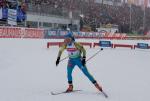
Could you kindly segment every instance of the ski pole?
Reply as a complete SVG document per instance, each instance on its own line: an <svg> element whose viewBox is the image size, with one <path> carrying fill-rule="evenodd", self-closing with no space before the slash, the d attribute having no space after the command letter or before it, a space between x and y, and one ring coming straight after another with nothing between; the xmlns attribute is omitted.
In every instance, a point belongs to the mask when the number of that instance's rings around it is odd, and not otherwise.
<svg viewBox="0 0 150 101"><path fill-rule="evenodd" d="M85 61L87 62L88 61L94 57L101 51L104 49L102 47L101 49L89 58ZM60 62L68 58L70 56L67 56L65 57L58 62Z"/></svg>
<svg viewBox="0 0 150 101"><path fill-rule="evenodd" d="M58 62L60 62L68 58L70 56L67 56L65 57Z"/></svg>
<svg viewBox="0 0 150 101"><path fill-rule="evenodd" d="M105 97L106 98L108 98L108 96L103 90L102 93Z"/></svg>
<svg viewBox="0 0 150 101"><path fill-rule="evenodd" d="M86 62L93 58L94 57L101 51L104 49L102 48L94 54L89 58L86 60Z"/></svg>

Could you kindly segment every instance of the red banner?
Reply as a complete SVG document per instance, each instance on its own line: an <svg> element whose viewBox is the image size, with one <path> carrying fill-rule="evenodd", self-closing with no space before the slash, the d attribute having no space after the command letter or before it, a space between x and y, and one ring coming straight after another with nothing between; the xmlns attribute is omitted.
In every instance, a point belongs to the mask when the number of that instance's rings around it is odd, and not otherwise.
<svg viewBox="0 0 150 101"><path fill-rule="evenodd" d="M27 28L15 27L0 27L0 38L44 38L44 29L31 28Z"/></svg>

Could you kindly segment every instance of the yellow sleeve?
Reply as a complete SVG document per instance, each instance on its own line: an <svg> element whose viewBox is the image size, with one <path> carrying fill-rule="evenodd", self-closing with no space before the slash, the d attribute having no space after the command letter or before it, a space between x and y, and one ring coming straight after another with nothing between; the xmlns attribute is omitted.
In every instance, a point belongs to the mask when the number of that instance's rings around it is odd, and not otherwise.
<svg viewBox="0 0 150 101"><path fill-rule="evenodd" d="M82 47L84 46L79 43L75 43L76 48L80 50L81 54L83 53L83 56L86 57L86 51L84 47Z"/></svg>
<svg viewBox="0 0 150 101"><path fill-rule="evenodd" d="M64 43L60 48L58 54L57 58L58 57L61 57L61 55L66 48L66 45Z"/></svg>

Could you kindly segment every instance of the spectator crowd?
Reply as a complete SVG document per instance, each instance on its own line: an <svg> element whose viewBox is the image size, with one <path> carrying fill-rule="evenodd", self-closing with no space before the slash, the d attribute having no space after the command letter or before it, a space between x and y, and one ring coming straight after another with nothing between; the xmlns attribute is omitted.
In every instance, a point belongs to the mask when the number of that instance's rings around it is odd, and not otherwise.
<svg viewBox="0 0 150 101"><path fill-rule="evenodd" d="M28 7L27 11L34 12L36 12L44 14L49 14L61 16L68 17L68 12L72 11L73 18L78 19L80 18L80 23L81 27L86 25L91 27L94 32L97 27L100 27L105 24L114 24L119 26L119 31L122 32L135 32L133 31L140 32L150 30L149 25L150 27L150 8L143 9L141 6L131 5L125 3L120 6L116 5L110 5L101 3L97 3L93 1L95 0L18 0L25 3ZM6 1L8 0L0 0L0 7L1 7L7 4L4 2L2 4L2 1ZM83 15L82 17L78 16L82 14ZM145 19L144 16L144 11L145 13Z"/></svg>

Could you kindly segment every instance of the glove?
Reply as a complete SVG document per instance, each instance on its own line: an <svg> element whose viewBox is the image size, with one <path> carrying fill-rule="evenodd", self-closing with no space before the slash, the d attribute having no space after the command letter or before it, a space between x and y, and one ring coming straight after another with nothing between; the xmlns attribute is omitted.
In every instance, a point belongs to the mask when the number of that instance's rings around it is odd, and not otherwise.
<svg viewBox="0 0 150 101"><path fill-rule="evenodd" d="M86 62L86 57L84 55L82 58L82 65L85 66Z"/></svg>
<svg viewBox="0 0 150 101"><path fill-rule="evenodd" d="M60 58L59 56L56 61L56 66L59 64Z"/></svg>

